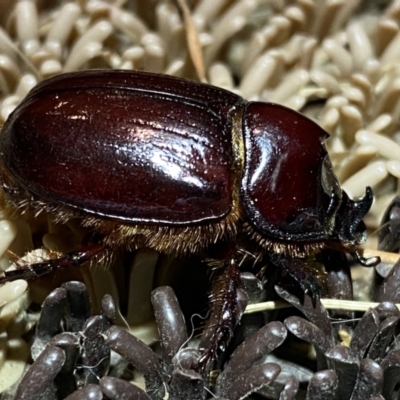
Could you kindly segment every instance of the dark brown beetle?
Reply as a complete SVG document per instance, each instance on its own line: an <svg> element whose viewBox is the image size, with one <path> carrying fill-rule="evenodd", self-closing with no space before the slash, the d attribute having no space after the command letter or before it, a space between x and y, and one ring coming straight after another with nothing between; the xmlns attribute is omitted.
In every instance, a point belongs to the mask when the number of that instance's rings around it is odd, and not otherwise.
<svg viewBox="0 0 400 400"><path fill-rule="evenodd" d="M235 243L243 237L263 251L271 251L297 257L312 254L327 245L335 245L350 253L357 254L357 246L364 241L365 229L362 219L372 204L372 190L367 187L365 198L353 201L340 189L324 145L328 133L303 115L277 104L246 101L234 94L222 89L173 77L140 72L114 71L79 72L56 76L37 85L6 121L0 139L2 184L10 202L20 209L30 208L35 212L48 211L59 221L64 222L72 218L79 218L84 226L96 232L100 238L98 243L82 251L74 252L57 261L57 266L81 263L104 248L123 247L130 250L141 247L148 247L165 253L184 254L197 252L218 241ZM23 270L5 274L3 281L39 275L56 267L50 262L30 266Z"/></svg>
<svg viewBox="0 0 400 400"><path fill-rule="evenodd" d="M245 101L233 93L214 87L168 76L129 71L87 71L56 76L37 85L13 113L4 125L0 140L0 152L3 165L3 186L11 201L18 207L29 205L37 212L45 210L55 214L60 221L79 216L84 224L104 234L104 245L133 247L144 246L168 253L195 252L221 239L234 240L239 226L243 225L248 235L266 249L300 255L318 249L328 242L337 242L352 251L362 242L365 229L361 220L373 202L370 188L361 201L351 201L341 189L333 172L324 144L327 134L319 126L300 114L276 104Z"/></svg>

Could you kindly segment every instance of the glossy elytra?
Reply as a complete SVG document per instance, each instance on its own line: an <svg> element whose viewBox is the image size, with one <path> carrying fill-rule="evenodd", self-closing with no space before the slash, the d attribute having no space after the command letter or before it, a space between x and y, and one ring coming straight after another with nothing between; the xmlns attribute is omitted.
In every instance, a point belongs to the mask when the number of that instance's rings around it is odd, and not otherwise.
<svg viewBox="0 0 400 400"><path fill-rule="evenodd" d="M219 241L237 245L250 243L262 252L279 252L296 258L311 254L326 246L334 245L354 254L366 235L362 219L372 204L372 191L367 187L364 199L352 200L342 191L335 176L324 143L328 135L316 124L301 114L277 104L246 101L240 97L222 89L169 76L129 71L84 71L56 76L37 85L7 119L0 137L1 179L8 201L21 210L28 208L37 213L43 211L52 213L57 221L65 222L72 218L78 218L84 226L96 233L97 242L82 250L66 255L57 265L80 264L104 248L122 247L130 250L145 247L170 254L184 254L198 252ZM55 268L55 263L49 262L29 266L22 272L6 273L3 281L39 275Z"/></svg>

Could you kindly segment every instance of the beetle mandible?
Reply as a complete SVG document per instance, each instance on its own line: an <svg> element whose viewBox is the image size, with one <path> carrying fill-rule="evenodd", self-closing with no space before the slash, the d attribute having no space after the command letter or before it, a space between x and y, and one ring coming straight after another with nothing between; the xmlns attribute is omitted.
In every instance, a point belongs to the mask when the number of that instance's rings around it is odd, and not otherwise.
<svg viewBox="0 0 400 400"><path fill-rule="evenodd" d="M219 88L174 77L134 71L94 70L59 75L42 82L32 90L6 121L0 137L1 181L8 200L21 210L28 208L36 213L46 211L55 215L58 221L65 222L78 217L83 225L100 237L97 244L70 254L57 263L64 265L79 264L106 248L122 247L131 250L141 247L151 248L164 253L179 255L198 252L217 242L238 243L244 238L266 252L285 253L293 257L301 257L317 252L325 246L336 244L345 251L358 255L357 248L364 241L365 227L362 219L369 209L373 199L370 187L362 199L351 200L341 188L334 174L324 143L328 135L324 130L305 116L278 104L246 101L237 95ZM50 271L56 265L49 262L4 274L3 281L39 275Z"/></svg>

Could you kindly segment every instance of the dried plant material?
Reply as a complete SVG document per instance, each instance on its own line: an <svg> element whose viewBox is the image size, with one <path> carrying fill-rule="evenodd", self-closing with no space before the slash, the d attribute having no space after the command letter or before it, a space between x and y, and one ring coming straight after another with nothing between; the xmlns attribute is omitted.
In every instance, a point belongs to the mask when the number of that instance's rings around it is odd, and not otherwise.
<svg viewBox="0 0 400 400"><path fill-rule="evenodd" d="M27 289L27 282L24 280L17 280L13 282L11 282L1 287L0 288L0 307L1 307L19 298Z"/></svg>
<svg viewBox="0 0 400 400"><path fill-rule="evenodd" d="M395 327L398 323L400 314L393 304L383 303L377 307L366 312L359 322L347 325L351 338L347 345L341 344L336 344L337 338L333 336L328 337L315 325L299 317L290 317L285 320L286 327L297 337L314 345L317 356L317 369L323 369L327 367L332 368L331 375L332 383L325 386L329 393L326 398L335 398L340 395L344 398L352 398L363 399L381 395L382 391L393 389L390 375L386 375L389 379L385 382L385 372L387 365L384 360L390 353L394 359L397 352L397 342L394 338ZM323 319L325 314L318 301L313 308L306 299L304 306L299 306L298 301L281 290L281 294L295 305L308 317L314 320ZM321 372L317 372L310 380L308 391L309 395L315 391L313 380Z"/></svg>
<svg viewBox="0 0 400 400"><path fill-rule="evenodd" d="M61 370L65 362L65 354L63 350L57 347L49 346L44 349L44 350L39 357L36 364L30 368L21 381L15 394L15 397L19 399L30 399L37 398L44 395L53 395L56 391L53 381Z"/></svg>
<svg viewBox="0 0 400 400"><path fill-rule="evenodd" d="M240 399L275 380L281 370L277 364L260 362L264 356L272 352L283 343L286 337L286 330L282 323L274 322L267 325L250 337L232 354L231 359L226 362L217 384L213 384L207 372L199 370L199 361L200 353L196 347L196 341L187 340L185 321L173 290L169 287L160 287L153 292L152 298L156 311L162 351L158 353L131 334L123 329L114 325L114 316L115 304L108 295L103 300L102 315L90 316L84 321L79 317L79 324L74 323L76 294L87 296L87 289L80 282L67 282L64 286L56 289L46 298L36 329L35 343L41 342L42 346L35 345L32 349L33 363L17 385L5 394L23 398L57 393L59 397L69 399L79 399L83 396L100 396L104 393L111 398L121 398L121 393L130 394L139 399L163 399L166 390L171 398L201 400L213 398L208 393L212 390L218 395L231 399ZM141 373L145 382L144 391L123 378L128 363ZM65 325L74 330L58 333L61 319L65 317ZM122 356L110 358L111 350ZM173 331L181 332L180 336L173 335ZM34 379L37 374L41 374L40 379ZM141 381L136 379L134 383L140 385ZM112 377L108 373L121 375Z"/></svg>
<svg viewBox="0 0 400 400"><path fill-rule="evenodd" d="M151 398L140 389L137 387L122 379L117 378L113 377L104 377L100 380L99 385L102 393L107 396L111 400L117 400L124 397L137 399L138 400L150 400Z"/></svg>
<svg viewBox="0 0 400 400"><path fill-rule="evenodd" d="M180 309L180 306L172 289L168 287L155 289L152 294L152 302L162 345L164 363L170 366L172 373L173 366L172 362L174 357L184 345L188 339L184 318Z"/></svg>
<svg viewBox="0 0 400 400"><path fill-rule="evenodd" d="M250 369L266 355L270 353L282 344L286 337L287 333L285 327L279 322L273 322L266 325L249 337L235 350L226 364L224 369L220 374L217 380L216 389L219 393L225 394L228 390L237 380L238 374L250 374Z"/></svg>
<svg viewBox="0 0 400 400"><path fill-rule="evenodd" d="M190 11L185 0L176 0L183 14L186 31L187 40L189 53L196 71L198 77L200 82L207 83L207 79L206 79L203 59L202 50L198 36L197 30L195 25Z"/></svg>
<svg viewBox="0 0 400 400"><path fill-rule="evenodd" d="M332 370L323 370L316 373L310 380L307 391L307 395L306 400L323 399L335 399L337 391L339 382L336 373Z"/></svg>
<svg viewBox="0 0 400 400"><path fill-rule="evenodd" d="M358 311L366 311L372 308L376 307L381 303L375 302L367 302L348 300L326 299L320 299L322 305L328 310ZM268 301L249 305L246 307L245 314L249 314L259 312L273 310L278 310L284 308L288 308L292 306L289 303L281 301ZM395 305L400 309L400 304Z"/></svg>

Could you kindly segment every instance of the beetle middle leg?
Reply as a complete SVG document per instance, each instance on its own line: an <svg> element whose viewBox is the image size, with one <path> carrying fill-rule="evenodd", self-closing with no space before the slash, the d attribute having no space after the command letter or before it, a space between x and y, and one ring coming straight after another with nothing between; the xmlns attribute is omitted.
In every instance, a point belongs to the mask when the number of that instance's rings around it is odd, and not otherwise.
<svg viewBox="0 0 400 400"><path fill-rule="evenodd" d="M226 256L223 267L218 271L219 275L214 279L212 291L210 296L211 310L211 314L206 324L199 348L202 353L202 356L199 361L199 369L208 369L217 357L217 352L225 350L233 336L233 331L240 319L247 305L248 297L246 293L240 289L241 281L239 264L237 260L237 256L236 249L231 249Z"/></svg>

